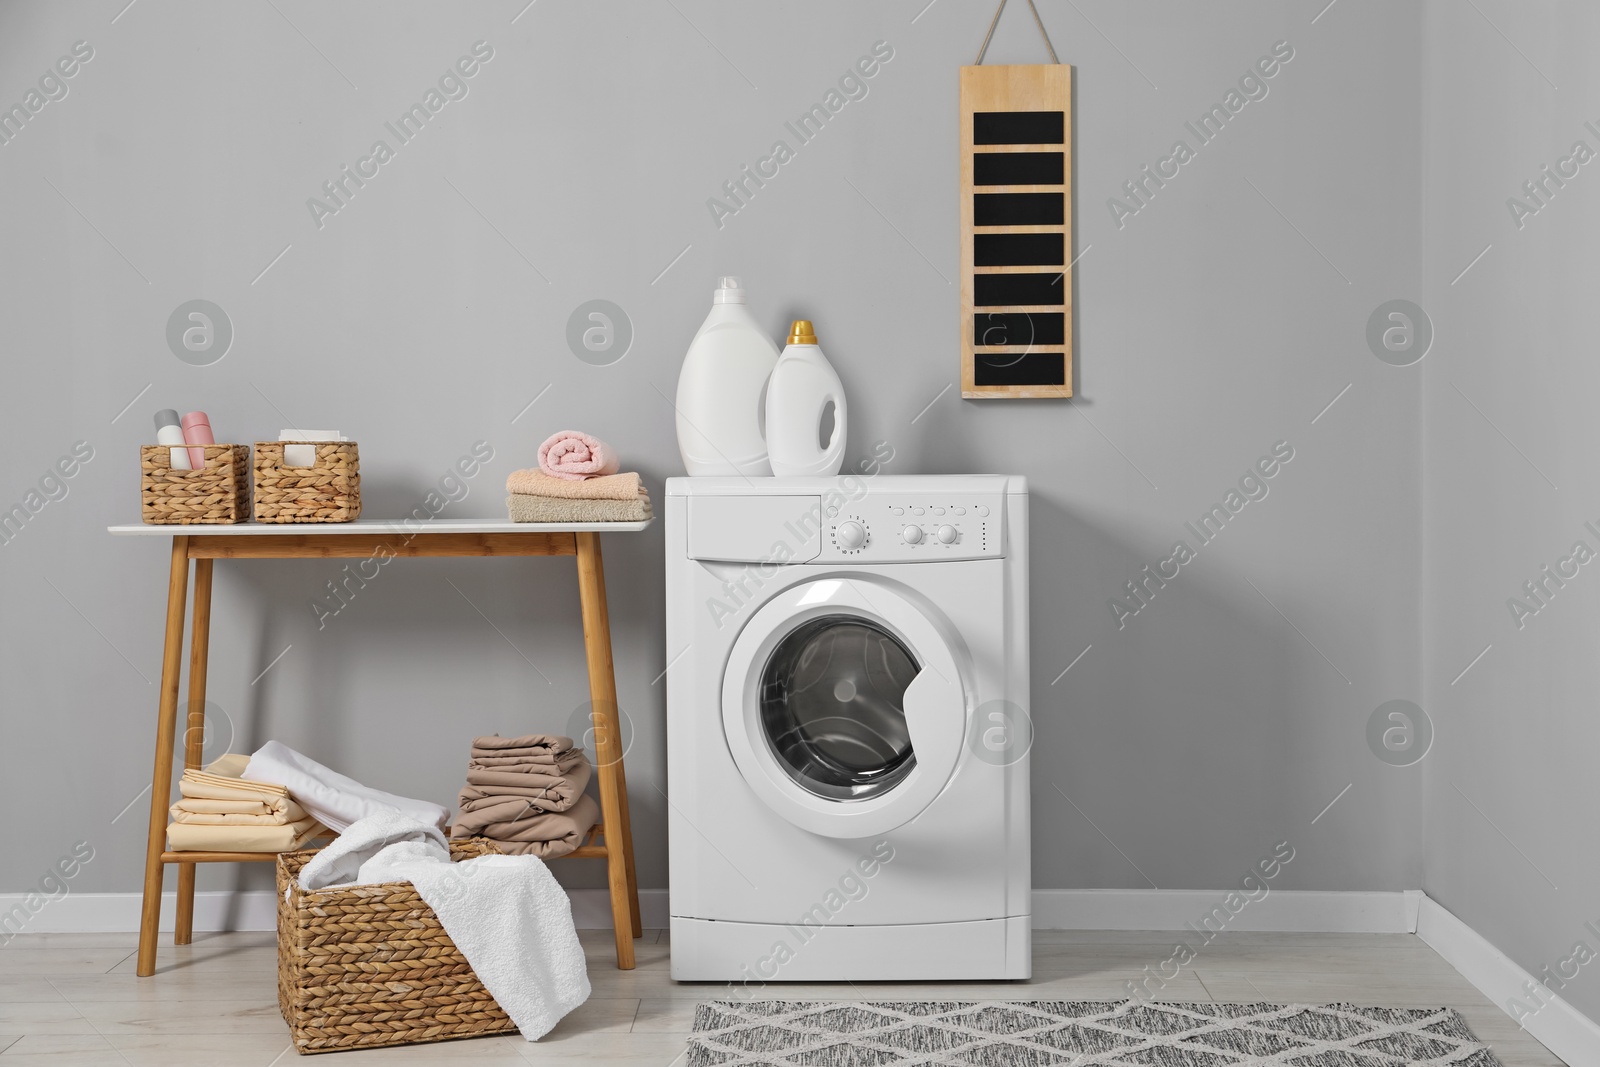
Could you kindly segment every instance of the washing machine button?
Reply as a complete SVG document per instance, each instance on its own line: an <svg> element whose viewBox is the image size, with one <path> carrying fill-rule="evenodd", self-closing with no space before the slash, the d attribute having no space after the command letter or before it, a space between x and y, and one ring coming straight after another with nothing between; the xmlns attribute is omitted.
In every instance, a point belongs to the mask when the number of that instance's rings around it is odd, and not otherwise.
<svg viewBox="0 0 1600 1067"><path fill-rule="evenodd" d="M990 514L990 510L987 506L979 505L974 509L976 514L981 517L986 517Z"/></svg>
<svg viewBox="0 0 1600 1067"><path fill-rule="evenodd" d="M966 509L960 506L951 507L951 514L958 516L966 515Z"/></svg>
<svg viewBox="0 0 1600 1067"><path fill-rule="evenodd" d="M955 527L950 525L942 525L937 532L937 538L943 544L953 544L957 539L958 533Z"/></svg>
<svg viewBox="0 0 1600 1067"><path fill-rule="evenodd" d="M907 525L902 532L902 536L904 541L909 544L917 544L921 542L923 538L923 531L919 526L913 525Z"/></svg>
<svg viewBox="0 0 1600 1067"><path fill-rule="evenodd" d="M857 521L845 521L836 528L836 535L839 545L846 550L855 550L861 548L867 540L867 530Z"/></svg>

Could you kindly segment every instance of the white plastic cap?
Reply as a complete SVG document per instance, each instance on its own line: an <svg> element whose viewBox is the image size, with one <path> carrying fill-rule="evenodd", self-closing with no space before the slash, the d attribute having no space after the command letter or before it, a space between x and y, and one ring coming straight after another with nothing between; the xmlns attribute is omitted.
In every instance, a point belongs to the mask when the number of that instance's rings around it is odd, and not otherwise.
<svg viewBox="0 0 1600 1067"><path fill-rule="evenodd" d="M714 295L714 303L729 303L742 304L746 303L746 292L738 276L720 276L718 283L718 287Z"/></svg>

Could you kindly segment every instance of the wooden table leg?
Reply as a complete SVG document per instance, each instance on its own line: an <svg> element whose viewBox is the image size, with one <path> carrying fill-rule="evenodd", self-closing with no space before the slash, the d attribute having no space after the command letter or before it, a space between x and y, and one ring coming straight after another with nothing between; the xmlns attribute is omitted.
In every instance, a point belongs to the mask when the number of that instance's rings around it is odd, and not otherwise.
<svg viewBox="0 0 1600 1067"><path fill-rule="evenodd" d="M624 750L625 739L621 730L615 692L614 669L608 619L608 602L598 534L594 534L594 572L598 590L596 598L602 612L606 666L605 677L610 698L610 724L615 740L614 751L615 755L614 768L620 802L618 806L623 847L626 857L626 867L632 937L642 937L642 915L639 902L633 837L631 831L630 804L626 781Z"/></svg>
<svg viewBox="0 0 1600 1067"><path fill-rule="evenodd" d="M603 626L607 661L606 677L611 698L610 725L614 733L615 774L620 802L618 806L626 868L632 936L636 938L642 937L642 916L637 889L637 868L634 856L634 845L631 829L630 804L626 781L624 750L624 738L621 730L615 695L614 666L611 660L611 647L608 618L608 602L603 567L601 563L599 538L597 533L594 537L595 574L598 589L597 601L607 616Z"/></svg>
<svg viewBox="0 0 1600 1067"><path fill-rule="evenodd" d="M593 718L595 725L595 745L618 964L619 969L634 969L635 963L633 940L641 932L635 875L633 871L622 745L599 535L595 533L577 533L576 542L580 595Z"/></svg>
<svg viewBox="0 0 1600 1067"><path fill-rule="evenodd" d="M139 944L136 973L140 977L154 974L164 873L162 860L165 844L174 751L188 572L188 536L173 537L170 567L163 662L158 709L157 738L155 751Z"/></svg>
<svg viewBox="0 0 1600 1067"><path fill-rule="evenodd" d="M618 756L615 769L620 799L620 819L626 862L626 868L632 936L639 939L642 935L642 914L639 902L637 883L637 870L634 853L625 769L620 750L621 742L619 731Z"/></svg>
<svg viewBox="0 0 1600 1067"><path fill-rule="evenodd" d="M194 578L188 711L185 735L185 769L197 769L203 757L213 559L201 558L194 562ZM197 864L180 862L179 871L174 944L184 945L192 943L195 888Z"/></svg>

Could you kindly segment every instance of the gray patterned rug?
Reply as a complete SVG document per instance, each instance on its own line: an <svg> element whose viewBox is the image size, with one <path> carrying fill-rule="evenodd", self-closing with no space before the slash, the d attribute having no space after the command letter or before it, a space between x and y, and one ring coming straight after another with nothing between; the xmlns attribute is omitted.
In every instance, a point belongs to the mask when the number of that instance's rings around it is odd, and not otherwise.
<svg viewBox="0 0 1600 1067"><path fill-rule="evenodd" d="M789 1001L711 1002L698 1005L688 1049L688 1067L866 1067L940 1065L963 1067L1100 1067L1394 1067L1403 1063L1499 1067L1499 1062L1452 1009L1312 1005L1129 1002L1056 1001L1010 1002L801 1002Z"/></svg>

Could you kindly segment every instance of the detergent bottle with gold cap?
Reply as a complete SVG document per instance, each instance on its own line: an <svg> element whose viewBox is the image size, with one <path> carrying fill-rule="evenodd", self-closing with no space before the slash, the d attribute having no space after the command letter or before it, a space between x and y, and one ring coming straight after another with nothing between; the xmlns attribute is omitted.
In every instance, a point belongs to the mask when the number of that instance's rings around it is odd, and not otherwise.
<svg viewBox="0 0 1600 1067"><path fill-rule="evenodd" d="M837 475L843 464L846 439L847 404L840 378L822 354L810 320L794 320L786 346L771 373L766 394L766 444L773 473L780 477Z"/></svg>

